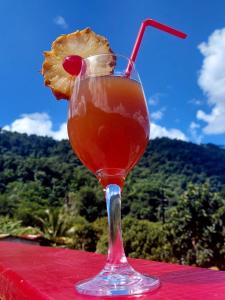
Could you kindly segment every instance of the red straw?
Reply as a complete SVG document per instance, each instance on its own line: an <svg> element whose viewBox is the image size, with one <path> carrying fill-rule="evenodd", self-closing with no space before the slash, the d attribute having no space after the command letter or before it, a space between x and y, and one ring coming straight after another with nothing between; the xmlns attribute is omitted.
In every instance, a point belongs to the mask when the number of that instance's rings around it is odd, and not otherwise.
<svg viewBox="0 0 225 300"><path fill-rule="evenodd" d="M130 77L131 72L132 70L133 64L135 61L140 47L145 30L147 26L151 26L160 30L164 31L168 33L176 36L183 39L187 37L188 36L184 33L173 28L158 22L151 19L147 19L142 22L135 44L133 48L127 68L125 73L126 77Z"/></svg>

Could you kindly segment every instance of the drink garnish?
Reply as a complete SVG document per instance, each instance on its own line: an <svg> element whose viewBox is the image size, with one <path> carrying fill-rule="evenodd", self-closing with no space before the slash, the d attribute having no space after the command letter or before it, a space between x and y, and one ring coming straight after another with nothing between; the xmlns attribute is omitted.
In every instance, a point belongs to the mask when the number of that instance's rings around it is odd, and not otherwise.
<svg viewBox="0 0 225 300"><path fill-rule="evenodd" d="M65 57L63 61L63 67L67 73L68 73L73 76L75 76L79 75L80 71L82 67L82 60L83 60L81 56L75 55L70 55L66 57Z"/></svg>
<svg viewBox="0 0 225 300"><path fill-rule="evenodd" d="M112 73L115 65L115 58L111 49L108 41L105 37L98 35L89 28L68 34L59 36L52 44L51 50L44 52L45 59L42 68L42 74L44 77L44 81L46 86L50 87L54 95L58 99L70 99L74 82L74 81L79 73L82 65L82 59L99 54L112 54L108 55L102 56L104 61L99 66L99 70L96 70L97 74L106 75Z"/></svg>

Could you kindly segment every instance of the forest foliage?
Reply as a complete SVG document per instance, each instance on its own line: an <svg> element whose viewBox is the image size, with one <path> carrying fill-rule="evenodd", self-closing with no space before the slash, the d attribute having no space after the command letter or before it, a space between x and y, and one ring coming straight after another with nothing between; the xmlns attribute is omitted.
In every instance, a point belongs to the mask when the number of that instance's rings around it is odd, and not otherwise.
<svg viewBox="0 0 225 300"><path fill-rule="evenodd" d="M125 250L129 256L201 266L206 267L216 266L221 269L225 270L225 149L212 144L201 145L164 138L151 141L143 157L128 177L122 195L122 212L123 220L122 225ZM0 131L0 234L7 234L17 235L29 233L40 233L50 240L53 245L106 253L107 249L107 222L104 195L97 180L79 161L72 151L68 141L64 140L59 142L47 137L28 136L23 134Z"/></svg>

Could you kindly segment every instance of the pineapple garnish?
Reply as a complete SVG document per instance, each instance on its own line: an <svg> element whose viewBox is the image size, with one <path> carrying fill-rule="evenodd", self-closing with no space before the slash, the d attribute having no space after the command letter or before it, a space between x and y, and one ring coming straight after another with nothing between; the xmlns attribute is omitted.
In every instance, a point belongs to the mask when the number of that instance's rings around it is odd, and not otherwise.
<svg viewBox="0 0 225 300"><path fill-rule="evenodd" d="M108 41L105 37L98 35L89 28L86 29L68 34L59 36L52 44L51 50L44 52L45 59L42 68L42 74L44 77L44 81L46 86L50 87L53 93L57 99L70 99L74 83L75 80L78 74L74 75L69 74L63 67L63 63L66 58L73 55L79 56L82 58L86 58L100 54L112 54L110 55L103 55L98 63L88 64L86 72L90 74L94 74L98 76L112 74L115 64L115 58L111 49Z"/></svg>

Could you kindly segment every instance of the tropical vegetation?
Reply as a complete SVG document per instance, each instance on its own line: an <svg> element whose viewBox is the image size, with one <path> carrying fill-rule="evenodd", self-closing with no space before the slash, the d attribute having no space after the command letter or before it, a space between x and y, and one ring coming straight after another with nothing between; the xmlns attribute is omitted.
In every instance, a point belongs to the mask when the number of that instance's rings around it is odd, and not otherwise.
<svg viewBox="0 0 225 300"><path fill-rule="evenodd" d="M123 191L122 208L123 221L122 225L125 250L130 257L135 257L207 267L215 266L225 271L225 148L211 144L197 145L192 143L162 138L153 140L150 144L143 157L128 177ZM52 246L68 247L101 253L107 253L107 219L103 192L95 177L82 165L72 151L68 141L56 141L50 138L9 132L0 130L0 234L22 235L30 233L41 234L51 241Z"/></svg>

